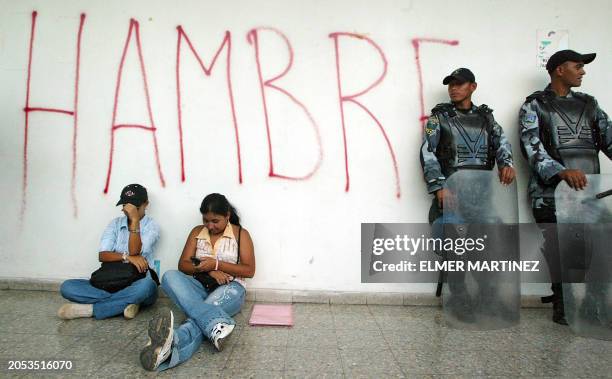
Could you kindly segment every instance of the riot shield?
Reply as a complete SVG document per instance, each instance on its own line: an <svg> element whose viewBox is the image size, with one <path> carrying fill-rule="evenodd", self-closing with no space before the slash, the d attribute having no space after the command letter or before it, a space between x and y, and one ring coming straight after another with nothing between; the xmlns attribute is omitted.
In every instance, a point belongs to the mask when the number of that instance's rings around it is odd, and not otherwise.
<svg viewBox="0 0 612 379"><path fill-rule="evenodd" d="M573 190L564 182L560 183L555 192L555 196L561 270L565 315L571 329L578 335L600 339L612 340L612 251L609 244L612 233L612 175L587 175L587 187L580 191Z"/></svg>
<svg viewBox="0 0 612 379"><path fill-rule="evenodd" d="M443 300L443 312L448 325L455 328L481 330L498 329L518 325L520 314L520 270L516 270L516 262L520 262L519 253L518 210L516 187L515 182L506 187L499 182L497 171L479 170L461 170L450 176L446 183L446 188L451 192L451 198L445 200L442 217L434 222L434 229L442 230L444 241L449 243L450 249L444 249L443 259L449 263L444 273ZM465 249L471 241L480 248L470 251Z"/></svg>

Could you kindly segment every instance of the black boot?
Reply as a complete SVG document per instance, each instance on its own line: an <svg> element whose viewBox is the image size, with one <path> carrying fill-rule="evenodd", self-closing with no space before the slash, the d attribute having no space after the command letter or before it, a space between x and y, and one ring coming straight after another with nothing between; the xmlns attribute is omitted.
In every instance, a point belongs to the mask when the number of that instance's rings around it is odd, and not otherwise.
<svg viewBox="0 0 612 379"><path fill-rule="evenodd" d="M558 324L563 325L569 325L565 317L562 288L561 283L554 283L550 286L553 292L553 295L544 297L541 298L542 303L553 303L553 310L552 321Z"/></svg>
<svg viewBox="0 0 612 379"><path fill-rule="evenodd" d="M564 306L563 299L561 298L553 301L553 310L552 321L561 325L568 325L568 323L565 317Z"/></svg>

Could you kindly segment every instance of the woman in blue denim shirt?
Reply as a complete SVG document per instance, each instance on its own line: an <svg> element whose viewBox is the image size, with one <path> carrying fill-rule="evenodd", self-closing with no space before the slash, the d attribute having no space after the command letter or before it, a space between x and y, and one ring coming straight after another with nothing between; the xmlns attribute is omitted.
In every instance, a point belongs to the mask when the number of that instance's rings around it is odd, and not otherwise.
<svg viewBox="0 0 612 379"><path fill-rule="evenodd" d="M220 352L223 347L223 342L233 331L236 322L230 317L239 312L244 302L246 292L244 278L254 277L255 269L255 261L253 243L247 230L241 227L239 217L235 209L223 195L214 193L205 197L200 208L204 223L193 228L188 237L178 264L178 270L167 271L162 277L162 287L175 304L186 314L187 318L177 329L173 328L174 317L170 310L165 311L158 317L150 321L148 330L150 341L141 351L140 359L144 368L151 371L161 371L175 366L189 359L197 351L205 336ZM194 275L205 271L216 281L219 286L209 291Z"/></svg>

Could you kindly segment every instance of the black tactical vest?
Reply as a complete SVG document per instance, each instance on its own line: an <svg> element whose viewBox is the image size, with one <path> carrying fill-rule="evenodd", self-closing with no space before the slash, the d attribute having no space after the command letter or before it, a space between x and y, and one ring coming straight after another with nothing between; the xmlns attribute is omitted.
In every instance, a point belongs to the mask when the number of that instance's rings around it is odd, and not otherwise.
<svg viewBox="0 0 612 379"><path fill-rule="evenodd" d="M495 155L491 143L491 130L493 123L492 110L485 105L478 107L477 111L465 114L455 111L452 104L438 104L432 111L432 115L437 115L440 122L441 135L436 153L442 169L442 173L447 177L458 170L463 169L479 169L492 170L495 163Z"/></svg>
<svg viewBox="0 0 612 379"><path fill-rule="evenodd" d="M579 169L588 174L598 174L600 171L598 155L600 143L595 123L596 117L596 107L593 97L583 94L575 93L569 98L555 96L550 90L532 94L527 100L537 99L538 101L532 103L540 121L540 139L549 155L569 169Z"/></svg>

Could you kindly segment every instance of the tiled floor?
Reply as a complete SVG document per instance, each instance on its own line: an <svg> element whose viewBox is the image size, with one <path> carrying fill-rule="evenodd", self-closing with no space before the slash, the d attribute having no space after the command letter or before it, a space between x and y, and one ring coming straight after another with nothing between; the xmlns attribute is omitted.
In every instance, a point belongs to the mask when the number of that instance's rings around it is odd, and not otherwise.
<svg viewBox="0 0 612 379"><path fill-rule="evenodd" d="M249 302L236 317L238 325L223 352L217 353L207 341L192 359L175 368L159 374L146 372L139 365L138 354L147 339L146 324L160 306L172 306L168 299L162 299L153 307L142 311L135 320L127 321L121 317L100 321L89 319L62 321L56 317L57 308L65 301L57 293L52 292L0 290L0 377L31 377L36 376L122 378L157 376L164 377L228 377L294 378L357 377L372 378L395 377L551 377L612 377L612 342L575 337L569 329L552 323L549 309L522 309L520 326L508 330L481 332L453 330L443 326L441 309L432 307L294 304L295 327L290 328L268 327L250 327L246 325L252 306ZM30 371L24 372L7 371L8 360L72 360L74 367L71 371L51 372ZM173 307L178 322L184 319L182 312Z"/></svg>

